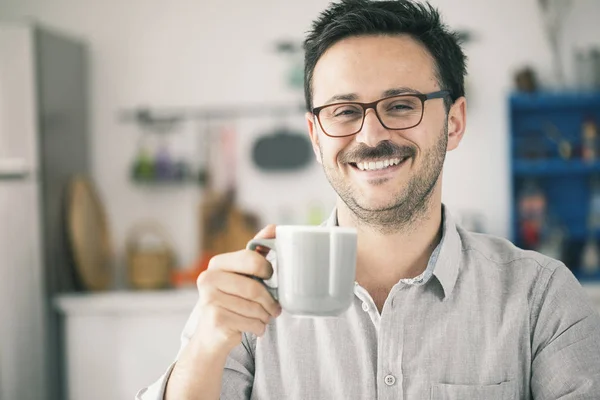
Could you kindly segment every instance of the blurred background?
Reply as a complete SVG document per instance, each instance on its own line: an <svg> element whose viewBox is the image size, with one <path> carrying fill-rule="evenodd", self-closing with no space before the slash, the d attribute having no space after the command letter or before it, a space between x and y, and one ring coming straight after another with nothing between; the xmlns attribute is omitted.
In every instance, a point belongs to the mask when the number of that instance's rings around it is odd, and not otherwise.
<svg viewBox="0 0 600 400"><path fill-rule="evenodd" d="M194 281L212 255L240 248L266 223L318 224L329 215L336 198L312 154L303 117L303 37L313 19L328 4L327 0L230 2L174 0L170 1L0 0L0 399L128 399L162 374L177 354L179 333L196 300ZM444 172L443 201L467 229L507 237L521 247L537 250L566 263L600 307L600 136L600 3L596 0L435 0L448 25L460 32L468 59L468 128L460 148L448 154Z"/></svg>

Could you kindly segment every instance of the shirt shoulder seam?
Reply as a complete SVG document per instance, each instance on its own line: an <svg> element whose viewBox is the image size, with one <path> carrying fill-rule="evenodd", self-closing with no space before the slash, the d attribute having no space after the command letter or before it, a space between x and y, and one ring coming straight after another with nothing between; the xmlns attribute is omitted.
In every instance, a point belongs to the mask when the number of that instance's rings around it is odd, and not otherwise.
<svg viewBox="0 0 600 400"><path fill-rule="evenodd" d="M530 312L530 327L532 333L537 323L537 319L542 305L541 300L547 292L550 286L550 282L554 276L558 268L554 268L554 270L546 269L549 273L545 275L544 279L539 279L536 290L532 300L532 306ZM560 264L560 261L550 260L548 264L555 262Z"/></svg>
<svg viewBox="0 0 600 400"><path fill-rule="evenodd" d="M507 261L502 262L488 258L482 251L477 248L473 247L462 248L462 252L465 253L471 251L475 251L488 261L493 263L497 265L504 265L512 263L516 261L527 260L535 262L540 268L549 271L553 271L548 266L556 260L550 259L548 263L544 264L541 263L533 257L520 256Z"/></svg>

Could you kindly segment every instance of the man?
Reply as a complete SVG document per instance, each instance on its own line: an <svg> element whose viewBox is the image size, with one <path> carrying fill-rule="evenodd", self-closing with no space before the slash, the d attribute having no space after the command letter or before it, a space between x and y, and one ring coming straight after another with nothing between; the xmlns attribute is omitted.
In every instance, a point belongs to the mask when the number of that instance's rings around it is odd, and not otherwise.
<svg viewBox="0 0 600 400"><path fill-rule="evenodd" d="M446 152L458 147L467 122L464 93L465 57L454 34L443 25L433 7L404 0L390 1L347 0L330 6L314 23L305 44L306 121L317 159L338 196L337 206L327 224L354 227L358 230L357 271L354 303L340 318L298 319L285 314L261 284L245 275L267 278L272 274L271 264L259 253L246 250L216 256L198 280L199 300L183 333L178 360L156 384L138 393L139 399L365 399L600 399L600 320L576 279L562 263L534 252L520 250L506 240L461 230L441 203L442 168ZM274 226L267 226L257 237L274 237Z"/></svg>

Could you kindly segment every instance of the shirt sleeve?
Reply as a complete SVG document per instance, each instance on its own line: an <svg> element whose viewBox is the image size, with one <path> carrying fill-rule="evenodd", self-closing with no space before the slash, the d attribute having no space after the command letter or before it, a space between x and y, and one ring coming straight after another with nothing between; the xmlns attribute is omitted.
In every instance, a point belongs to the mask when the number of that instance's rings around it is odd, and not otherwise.
<svg viewBox="0 0 600 400"><path fill-rule="evenodd" d="M241 344L232 350L227 359L223 375L221 394L221 400L242 400L250 399L252 388L254 373L254 352L256 341L254 335L243 333ZM180 339L181 343L180 348L175 361L159 379L151 385L140 390L136 395L135 400L164 400L167 382L178 358L191 339L197 325L199 317L195 307L184 327Z"/></svg>
<svg viewBox="0 0 600 400"><path fill-rule="evenodd" d="M242 342L232 350L227 359L223 375L221 393L221 400L250 400L253 386L255 366L254 361L254 353L256 345L256 338L253 334L244 333L242 337Z"/></svg>
<svg viewBox="0 0 600 400"><path fill-rule="evenodd" d="M564 264L560 263L555 270L545 269L547 279L540 279L540 284L537 305L537 317L532 318L532 357L531 388L533 399L597 399L600 392L600 316L593 306L591 301L577 280Z"/></svg>

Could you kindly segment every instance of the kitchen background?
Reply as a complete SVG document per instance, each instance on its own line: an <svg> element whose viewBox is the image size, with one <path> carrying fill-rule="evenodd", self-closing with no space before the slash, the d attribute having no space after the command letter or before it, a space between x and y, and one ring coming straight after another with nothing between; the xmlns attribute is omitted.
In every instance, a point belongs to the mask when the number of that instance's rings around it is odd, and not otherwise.
<svg viewBox="0 0 600 400"><path fill-rule="evenodd" d="M289 1L161 1L0 0L0 21L6 26L20 25L77 43L81 75L84 143L62 157L82 158L81 180L45 182L66 194L70 215L53 233L68 231L69 259L44 258L39 275L42 288L44 347L46 372L33 373L24 363L19 371L6 350L17 336L6 334L0 345L0 399L133 398L135 390L157 378L175 356L179 331L194 302L193 280L210 255L244 242L250 232L267 223L316 223L327 216L336 199L310 149L302 153L304 128L300 43L312 19L329 3L325 0ZM595 143L600 118L600 40L600 3L595 0L434 0L450 26L463 32L468 59L468 128L460 148L448 154L444 172L444 202L470 228L513 239L521 245L539 249L577 263L574 272L591 288L598 279L598 250L587 234L594 210L600 211L600 192L587 188L593 173L600 170L594 162L599 149ZM0 155L13 170L21 167L1 144L9 141L10 97L3 93L0 97ZM560 114L563 106L581 111L576 126L566 117L555 123L558 129L546 128L544 112ZM60 100L62 87L67 92L74 80L54 81L52 89ZM15 383L47 378L38 392ZM286 157L265 158L263 154L278 154L287 144L297 150ZM558 251L570 233L577 239L572 251ZM6 255L14 232L3 221ZM11 77L0 74L0 93L9 91ZM572 164L526 164L547 157ZM41 231L42 242L51 243L48 221ZM7 53L0 53L0 67L9 65ZM33 346L21 337L19 349ZM56 283L48 283L47 270L51 270ZM5 39L2 50L17 44ZM537 131L550 132L540 140ZM543 94L523 95L532 90Z"/></svg>

